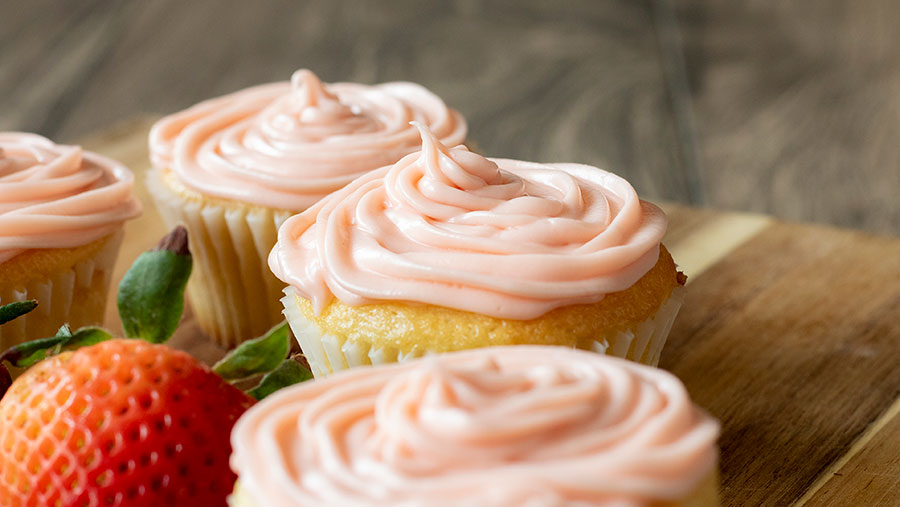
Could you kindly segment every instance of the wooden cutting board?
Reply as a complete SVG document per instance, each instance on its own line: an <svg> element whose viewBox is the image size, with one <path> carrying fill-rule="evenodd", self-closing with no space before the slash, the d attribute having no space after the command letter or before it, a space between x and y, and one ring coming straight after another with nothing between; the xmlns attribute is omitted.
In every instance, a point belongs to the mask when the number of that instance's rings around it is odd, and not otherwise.
<svg viewBox="0 0 900 507"><path fill-rule="evenodd" d="M680 376L697 402L722 421L723 431L720 441L723 504L731 506L770 505L900 505L900 260L900 240L819 226L784 223L769 217L665 205L671 224L664 242L688 277L688 296L664 350L660 366ZM134 259L166 232L142 184L148 161L145 141L151 120L137 119L83 140L83 146L120 160L138 173L138 192L145 205L145 215L127 225L126 240L117 268L117 281ZM210 363L225 352L202 335L188 311L172 343ZM107 326L120 330L112 294Z"/></svg>

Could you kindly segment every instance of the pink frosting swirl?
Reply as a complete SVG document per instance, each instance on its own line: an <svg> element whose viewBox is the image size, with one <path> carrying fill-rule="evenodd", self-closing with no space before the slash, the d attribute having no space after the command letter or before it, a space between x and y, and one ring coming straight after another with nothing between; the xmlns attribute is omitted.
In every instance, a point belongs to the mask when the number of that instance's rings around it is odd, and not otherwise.
<svg viewBox="0 0 900 507"><path fill-rule="evenodd" d="M465 141L466 123L459 113L447 107L442 100L421 86L412 83L398 82L370 86L350 83L323 84L307 69L294 73L290 84L283 82L257 86L201 103L159 121L150 132L151 158L156 169L171 169L186 186L205 194L270 207L299 211L366 172L393 163L418 148L418 136L410 121L419 121L433 129L438 136L454 146Z"/></svg>
<svg viewBox="0 0 900 507"><path fill-rule="evenodd" d="M694 406L681 382L669 373L616 358L560 347L512 346L469 350L386 366L361 368L285 389L253 407L237 423L232 434L232 468L238 473L240 484L259 506L337 505L637 505L685 497L713 472L718 456L715 444L719 431L718 423Z"/></svg>
<svg viewBox="0 0 900 507"><path fill-rule="evenodd" d="M140 214L141 206L132 193L134 175L121 164L96 154L84 151L78 146L58 145L43 137L33 134L13 132L0 132L0 264L27 249L62 248L82 246L112 233L125 221Z"/></svg>
<svg viewBox="0 0 900 507"><path fill-rule="evenodd" d="M460 146L449 148L422 126L422 151L404 157L393 166L365 175L286 222L279 231L279 239L268 260L273 273L321 311L335 296L345 304L356 305L388 300L426 303L503 318L531 319L564 305L598 302L605 294L628 289L658 261L659 245L668 223L660 208L640 200L626 180L594 167L575 164L542 164L502 159L487 159Z"/></svg>

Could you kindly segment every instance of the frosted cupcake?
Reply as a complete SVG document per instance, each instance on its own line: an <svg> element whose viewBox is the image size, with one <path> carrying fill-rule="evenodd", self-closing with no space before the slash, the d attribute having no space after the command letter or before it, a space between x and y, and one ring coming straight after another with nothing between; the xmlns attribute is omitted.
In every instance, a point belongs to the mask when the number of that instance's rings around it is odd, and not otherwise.
<svg viewBox="0 0 900 507"><path fill-rule="evenodd" d="M448 108L441 99L417 84L398 82L371 86L347 83L323 84L309 70L296 71L290 83L282 82L254 87L201 103L159 121L150 132L150 148L153 167L147 184L167 225L185 224L191 235L196 268L187 289L200 327L227 347L260 334L282 319L278 300L283 286L268 271L265 260L276 239L277 228L288 216L302 210L366 172L393 163L419 147L418 135L408 122L415 120L427 125L444 141L452 145L465 141L466 125L460 114Z"/></svg>
<svg viewBox="0 0 900 507"><path fill-rule="evenodd" d="M358 369L284 389L248 410L233 428L231 464L239 479L230 505L240 507L407 505L549 506L590 505L641 506L718 506L717 449L718 423L692 404L682 383L669 373L623 360L560 347L517 346L472 350L425 358L402 364Z"/></svg>
<svg viewBox="0 0 900 507"><path fill-rule="evenodd" d="M575 164L544 164L482 157L461 146L449 148L422 126L422 151L407 156L394 165L362 177L285 222L270 257L270 267L278 278L289 285L283 300L287 317L316 376L358 365L391 362L423 355L478 347L517 344L561 345L588 349L655 365L681 303L683 278L660 241L668 223L660 208L640 200L626 180L598 168Z"/></svg>
<svg viewBox="0 0 900 507"><path fill-rule="evenodd" d="M0 330L0 349L5 349L22 341L55 335L60 326L68 322L73 329L85 325L102 324L110 279L122 238L124 222L140 214L140 204L133 195L133 174L119 163L76 146L58 145L43 137L34 134L0 131L0 305L34 298L40 303L36 310L3 326Z"/></svg>

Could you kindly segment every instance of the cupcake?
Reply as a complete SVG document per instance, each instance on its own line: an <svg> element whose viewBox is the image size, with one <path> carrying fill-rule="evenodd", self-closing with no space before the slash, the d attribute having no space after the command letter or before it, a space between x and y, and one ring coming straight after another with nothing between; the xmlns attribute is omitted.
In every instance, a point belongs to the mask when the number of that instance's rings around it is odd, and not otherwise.
<svg viewBox="0 0 900 507"><path fill-rule="evenodd" d="M36 310L3 326L0 330L0 350L26 340L54 336L61 325L68 323L73 329L85 325L102 324L110 279L122 238L124 222L140 214L141 206L132 193L134 177L122 164L75 146L59 145L34 133L0 132L0 305L16 301L35 299L40 303Z"/></svg>
<svg viewBox="0 0 900 507"><path fill-rule="evenodd" d="M460 146L449 148L422 125L422 149L381 170L367 174L284 223L269 260L271 269L286 285L285 314L316 376L364 364L379 364L435 353L488 346L521 344L558 345L581 348L655 365L681 303L684 279L660 241L668 224L660 208L640 200L626 180L594 167L576 164L545 164L483 157Z"/></svg>
<svg viewBox="0 0 900 507"><path fill-rule="evenodd" d="M354 369L331 377L286 388L250 408L233 428L231 465L239 478L230 503L233 507L412 505L543 506L594 505L639 506L718 506L717 448L718 423L692 404L682 382L665 371L618 359L561 347L517 346L462 351L399 364Z"/></svg>
<svg viewBox="0 0 900 507"><path fill-rule="evenodd" d="M154 169L150 173L147 184L167 225L185 224L191 235L196 268L187 289L197 321L206 333L223 345L231 346L262 333L281 320L279 300L283 285L268 271L265 260L276 239L277 229L288 216L301 211L366 172L391 164L419 148L418 134L408 123L413 120L426 124L445 142L454 146L465 141L466 127L463 117L426 89L413 83L397 82L372 86L348 83L323 84L309 70L296 71L290 83L282 82L254 87L201 103L159 121L150 132L150 151Z"/></svg>

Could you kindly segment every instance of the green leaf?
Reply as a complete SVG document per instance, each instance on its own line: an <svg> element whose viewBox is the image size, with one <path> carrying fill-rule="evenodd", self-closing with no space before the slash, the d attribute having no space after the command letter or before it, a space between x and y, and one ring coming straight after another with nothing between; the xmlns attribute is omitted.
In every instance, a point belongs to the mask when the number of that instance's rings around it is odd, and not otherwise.
<svg viewBox="0 0 900 507"><path fill-rule="evenodd" d="M252 396L256 399L260 400L280 389L288 386L309 380L313 378L311 371L305 368L296 361L290 358L283 361L277 368L264 376L257 386L247 391Z"/></svg>
<svg viewBox="0 0 900 507"><path fill-rule="evenodd" d="M18 317L28 313L38 306L37 300L26 300L28 301L15 302L0 306L0 325L10 321Z"/></svg>
<svg viewBox="0 0 900 507"><path fill-rule="evenodd" d="M44 338L33 340L16 345L6 350L0 356L0 360L4 360L17 367L22 368L28 367L33 365L47 357L47 351L54 349L59 345L69 339L65 336L53 336L55 337Z"/></svg>
<svg viewBox="0 0 900 507"><path fill-rule="evenodd" d="M71 330L69 325L66 323L61 326L58 331L56 335L56 337L61 337L68 338L72 336Z"/></svg>
<svg viewBox="0 0 900 507"><path fill-rule="evenodd" d="M187 230L179 226L162 239L156 249L143 253L134 263L125 275L118 289L118 309L126 336L130 338L139 338L155 343L163 343L174 333L184 309L184 290L192 268L192 260L187 244Z"/></svg>
<svg viewBox="0 0 900 507"><path fill-rule="evenodd" d="M67 350L72 350L96 344L113 338L111 334L103 328L97 327L82 327L73 333L62 343L58 345L55 354Z"/></svg>
<svg viewBox="0 0 900 507"><path fill-rule="evenodd" d="M0 354L0 361L8 361L11 365L21 368L29 367L50 356L58 354L63 351L76 349L81 347L95 344L112 338L111 334L101 328L95 327L83 327L72 333L67 325L62 325L56 336L29 341L12 347Z"/></svg>
<svg viewBox="0 0 900 507"><path fill-rule="evenodd" d="M287 356L290 349L291 335L286 321L275 326L262 336L245 342L230 352L221 360L214 365L213 370L226 380L236 380L271 371L278 367Z"/></svg>

